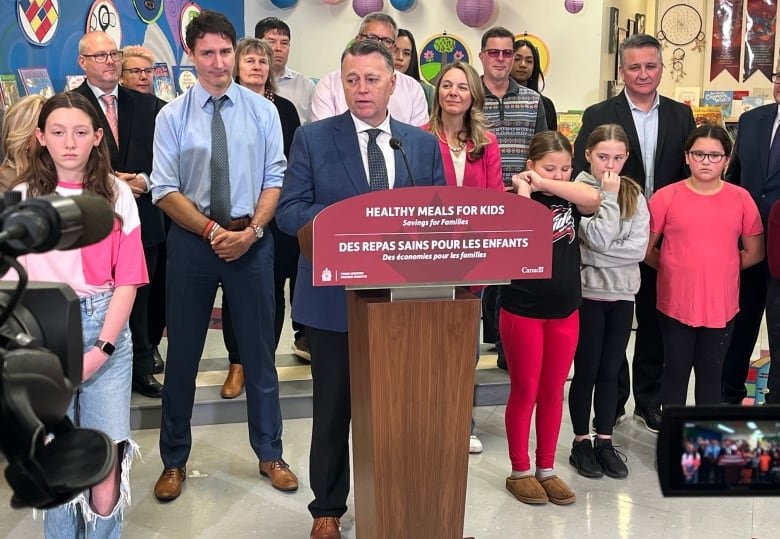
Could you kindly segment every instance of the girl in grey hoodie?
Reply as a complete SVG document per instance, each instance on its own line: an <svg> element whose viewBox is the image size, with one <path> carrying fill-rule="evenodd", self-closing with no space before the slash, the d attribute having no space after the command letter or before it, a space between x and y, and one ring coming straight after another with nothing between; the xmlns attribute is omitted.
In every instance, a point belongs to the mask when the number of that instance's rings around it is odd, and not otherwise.
<svg viewBox="0 0 780 539"><path fill-rule="evenodd" d="M585 477L598 478L605 474L615 478L625 478L628 474L624 456L614 448L611 440L617 402L617 374L625 355L633 319L634 297L640 286L640 272L638 263L644 259L649 235L649 214L646 201L639 186L631 179L619 176L628 155L629 141L624 129L616 124L605 124L595 129L588 139L585 155L591 166L591 173L582 171L575 180L599 189L602 195L598 211L580 221L581 273L583 303L580 309L580 334L574 362L575 370L569 393L569 406L575 437L569 462ZM595 424L597 435L593 446L589 432L591 401L595 407Z"/></svg>

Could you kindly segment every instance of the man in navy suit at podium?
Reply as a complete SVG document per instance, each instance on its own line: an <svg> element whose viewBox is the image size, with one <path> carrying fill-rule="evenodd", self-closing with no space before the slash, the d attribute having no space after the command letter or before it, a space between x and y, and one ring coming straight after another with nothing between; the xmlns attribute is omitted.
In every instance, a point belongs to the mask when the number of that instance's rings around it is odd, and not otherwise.
<svg viewBox="0 0 780 539"><path fill-rule="evenodd" d="M341 78L349 111L343 114L302 126L295 134L283 187L276 214L277 223L283 232L294 235L327 206L347 198L375 190L424 185L446 185L437 139L418 128L393 120L388 113L388 104L395 85L393 58L381 43L365 40L351 44L342 57ZM310 455L310 484L315 496L308 508L314 519L311 537L318 539L339 538L339 518L345 513L350 480L348 437L351 417L346 297L344 287L312 287L312 262L302 255L299 260L298 273L292 308L294 319L305 325L312 357L313 397L313 428ZM390 137L399 139L407 154L410 170L405 166L401 153L390 148Z"/></svg>

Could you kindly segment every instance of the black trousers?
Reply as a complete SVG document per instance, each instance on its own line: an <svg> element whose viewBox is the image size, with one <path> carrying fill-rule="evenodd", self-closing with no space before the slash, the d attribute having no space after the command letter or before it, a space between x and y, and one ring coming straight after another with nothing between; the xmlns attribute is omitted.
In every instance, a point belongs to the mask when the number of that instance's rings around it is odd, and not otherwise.
<svg viewBox="0 0 780 539"><path fill-rule="evenodd" d="M158 251L157 262L155 266L155 277L151 282L151 286L149 298L148 319L149 342L153 348L159 346L166 327L166 297L167 253L166 240L158 245ZM172 221L165 213L163 217L167 236Z"/></svg>
<svg viewBox="0 0 780 539"><path fill-rule="evenodd" d="M284 292L286 281L290 279L290 303L292 303L297 273L297 264L300 252L297 239L280 231L274 219L270 223L269 228L274 238L274 280L275 314L274 324L275 338L275 351L278 347L284 323L285 311L285 297ZM233 328L229 305L223 294L222 313L223 338L228 354L228 358L231 364L241 364L237 343ZM292 325L296 339L304 333L304 327L293 320Z"/></svg>
<svg viewBox="0 0 780 539"><path fill-rule="evenodd" d="M129 320L129 326L131 331L133 347L133 376L137 377L153 374L154 366L153 348L150 342L149 325L150 294L153 284L158 277L155 272L158 260L158 246L144 247L144 252L150 284L138 288Z"/></svg>
<svg viewBox="0 0 780 539"><path fill-rule="evenodd" d="M767 285L766 308L766 316L771 362L768 378L768 386L769 392L766 396L766 404L780 404L780 281L770 277Z"/></svg>
<svg viewBox="0 0 780 539"><path fill-rule="evenodd" d="M636 408L647 410L661 407L661 381L664 370L664 350L656 306L656 283L657 271L644 263L640 263L641 285L635 299L635 312L637 323L633 361L633 389ZM624 381L628 376L627 365L623 376ZM623 393L627 400L627 394L624 388Z"/></svg>
<svg viewBox="0 0 780 539"><path fill-rule="evenodd" d="M486 343L496 343L499 339L498 330L497 305L499 286L487 286L482 293L482 341Z"/></svg>
<svg viewBox="0 0 780 539"><path fill-rule="evenodd" d="M312 517L341 517L347 510L346 503L350 485L350 459L348 442L351 417L348 334L306 327L306 332L312 357L313 405L312 439L310 449L310 484L315 497L308 507Z"/></svg>
<svg viewBox="0 0 780 539"><path fill-rule="evenodd" d="M768 263L764 260L758 264L741 271L739 300L740 310L735 319L732 338L723 363L722 382L722 401L728 403L739 404L746 395L746 390L744 384L749 370L750 360L759 332L767 297L767 282L769 278Z"/></svg>
<svg viewBox="0 0 780 539"><path fill-rule="evenodd" d="M734 325L734 319L730 320L724 328L691 327L660 312L658 314L663 334L664 349L666 361L664 368L662 384L662 405L685 405L686 401L691 370L695 372L695 405L712 405L721 403L720 383L723 361L730 342Z"/></svg>
<svg viewBox="0 0 780 539"><path fill-rule="evenodd" d="M569 409L575 435L587 435L589 431L590 410L592 401L595 409L597 432L601 434L610 435L614 426L618 391L618 372L625 359L625 351L629 340L633 316L633 301L597 301L584 299L580 309L580 327L578 344L574 360L575 371L569 393Z"/></svg>

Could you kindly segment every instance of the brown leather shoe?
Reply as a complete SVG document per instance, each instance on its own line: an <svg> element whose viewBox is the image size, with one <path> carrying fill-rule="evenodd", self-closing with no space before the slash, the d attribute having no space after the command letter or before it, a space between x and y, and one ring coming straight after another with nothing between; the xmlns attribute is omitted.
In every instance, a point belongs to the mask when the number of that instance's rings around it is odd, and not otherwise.
<svg viewBox="0 0 780 539"><path fill-rule="evenodd" d="M341 539L339 519L334 517L316 517L314 521L310 535L310 539Z"/></svg>
<svg viewBox="0 0 780 539"><path fill-rule="evenodd" d="M288 464L282 459L278 459L273 461L260 462L259 466L260 474L271 479L272 486L277 489L283 491L294 491L298 489L298 480L296 476L290 469Z"/></svg>
<svg viewBox="0 0 780 539"><path fill-rule="evenodd" d="M175 499L181 494L183 482L186 480L186 467L180 468L170 468L164 469L156 483L154 489L154 494L157 499L161 501L171 501Z"/></svg>
<svg viewBox="0 0 780 539"><path fill-rule="evenodd" d="M228 374L221 390L221 397L225 399L232 399L238 397L242 392L244 385L244 379L243 368L241 364L230 364Z"/></svg>

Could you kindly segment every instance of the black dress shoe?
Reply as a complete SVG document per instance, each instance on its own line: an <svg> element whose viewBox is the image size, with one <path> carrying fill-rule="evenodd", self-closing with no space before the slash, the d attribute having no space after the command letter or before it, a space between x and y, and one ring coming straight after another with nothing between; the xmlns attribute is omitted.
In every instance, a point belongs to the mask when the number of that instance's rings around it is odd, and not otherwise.
<svg viewBox="0 0 780 539"><path fill-rule="evenodd" d="M159 348L155 346L153 350L153 356L154 360L153 373L155 374L159 374L163 373L165 366L164 362L159 352Z"/></svg>
<svg viewBox="0 0 780 539"><path fill-rule="evenodd" d="M163 385L156 380L153 375L144 375L140 376L133 376L132 390L142 395L152 398L161 398L162 394Z"/></svg>

